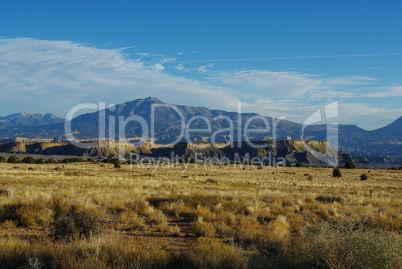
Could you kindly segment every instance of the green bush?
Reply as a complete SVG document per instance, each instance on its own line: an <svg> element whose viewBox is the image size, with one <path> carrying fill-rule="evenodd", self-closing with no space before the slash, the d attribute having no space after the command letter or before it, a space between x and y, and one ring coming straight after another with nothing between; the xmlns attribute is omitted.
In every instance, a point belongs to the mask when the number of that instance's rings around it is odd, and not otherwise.
<svg viewBox="0 0 402 269"><path fill-rule="evenodd" d="M303 167L303 164L300 162L298 162L298 164L297 162L295 166L298 167Z"/></svg>
<svg viewBox="0 0 402 269"><path fill-rule="evenodd" d="M366 174L362 174L360 177L361 180L364 181L368 179L368 176Z"/></svg>
<svg viewBox="0 0 402 269"><path fill-rule="evenodd" d="M84 162L84 159L79 157L75 157L73 158L67 158L62 160L62 163L71 163L80 162Z"/></svg>
<svg viewBox="0 0 402 269"><path fill-rule="evenodd" d="M110 161L114 164L114 168L121 168L121 165L119 159L112 159L112 161Z"/></svg>
<svg viewBox="0 0 402 269"><path fill-rule="evenodd" d="M36 160L35 163L36 164L43 164L46 162L41 158L40 158Z"/></svg>
<svg viewBox="0 0 402 269"><path fill-rule="evenodd" d="M21 163L21 160L18 158L14 156L10 156L7 161L7 163Z"/></svg>
<svg viewBox="0 0 402 269"><path fill-rule="evenodd" d="M340 169L338 168L334 168L333 173L333 177L342 177L342 174Z"/></svg>
<svg viewBox="0 0 402 269"><path fill-rule="evenodd" d="M339 197L333 196L326 196L320 195L315 198L316 201L326 203L332 203L336 202L339 203L343 203L344 201L344 199L343 198L338 196Z"/></svg>
<svg viewBox="0 0 402 269"><path fill-rule="evenodd" d="M57 161L51 158L47 160L46 163L51 164L59 163Z"/></svg>
<svg viewBox="0 0 402 269"><path fill-rule="evenodd" d="M35 159L31 156L26 156L28 157L24 157L22 161L23 163L30 164L35 164Z"/></svg>
<svg viewBox="0 0 402 269"><path fill-rule="evenodd" d="M344 166L345 169L356 169L356 164L352 161L347 161Z"/></svg>
<svg viewBox="0 0 402 269"><path fill-rule="evenodd" d="M5 157L1 156L0 157L0 163L5 163L6 161Z"/></svg>

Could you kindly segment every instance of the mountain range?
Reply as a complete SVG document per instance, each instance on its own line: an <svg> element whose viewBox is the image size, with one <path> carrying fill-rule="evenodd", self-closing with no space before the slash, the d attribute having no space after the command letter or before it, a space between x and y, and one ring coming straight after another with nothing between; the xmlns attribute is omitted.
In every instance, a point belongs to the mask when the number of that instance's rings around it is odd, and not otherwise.
<svg viewBox="0 0 402 269"><path fill-rule="evenodd" d="M105 119L106 133L104 137L117 138L115 134L119 134L119 126L123 126L120 117L124 120L132 116L140 116L150 126L154 114L154 143L167 144L179 141L184 141L184 137L180 137L183 119L186 124L190 124L191 129L208 129L207 120L211 123L211 132L195 131L188 134L192 142L208 142L213 135L216 142L235 141L243 141L248 137L251 141L278 140L301 140L303 125L298 123L285 120L278 121L274 135L271 123L276 119L269 117L264 117L267 121L256 119L249 122L248 129L258 129L262 131L248 133L247 137L243 133L238 135L248 120L259 115L255 113L241 113L240 117L236 112L229 112L222 110L213 110L202 107L196 107L180 105L171 106L153 97L139 99L121 104L103 110L78 116L71 121L72 131L76 139L94 139L99 137L99 115L103 115ZM384 127L371 131L365 130L355 125L338 125L339 150L358 156L381 156L402 159L402 116L392 123ZM0 118L0 138L14 138L18 137L35 138L46 138L65 137L64 120L51 114L41 114L21 113ZM327 125L323 124L307 126L304 130L304 140L310 140L325 141L327 136ZM136 121L130 121L125 128L125 136L132 142L138 141L143 132L140 124ZM232 123L233 134L223 129L230 128ZM152 113L152 105L160 106ZM267 122L271 128L263 132Z"/></svg>
<svg viewBox="0 0 402 269"><path fill-rule="evenodd" d="M64 119L56 116L56 115L49 113L36 113L25 112L21 113L17 113L9 115L4 117L0 117L0 129L10 129L18 127L34 127L46 125L48 124L59 123L64 121Z"/></svg>

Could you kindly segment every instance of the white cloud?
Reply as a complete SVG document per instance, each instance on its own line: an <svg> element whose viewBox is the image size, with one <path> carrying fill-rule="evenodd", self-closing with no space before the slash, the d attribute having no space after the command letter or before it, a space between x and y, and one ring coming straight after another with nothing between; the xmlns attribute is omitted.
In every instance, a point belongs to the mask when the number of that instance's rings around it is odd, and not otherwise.
<svg viewBox="0 0 402 269"><path fill-rule="evenodd" d="M159 70L164 70L165 68L162 64L158 63L156 64L155 64L152 66L154 70L161 71Z"/></svg>
<svg viewBox="0 0 402 269"><path fill-rule="evenodd" d="M294 72L276 72L260 70L248 70L246 71L224 72L218 72L210 76L213 80L220 82L224 85L238 89L256 92L264 96L280 98L285 98L303 96L308 92L314 90L318 90L326 87L322 83L316 76L312 75Z"/></svg>
<svg viewBox="0 0 402 269"><path fill-rule="evenodd" d="M214 64L207 64L209 65L204 65L197 68L198 71L201 72L207 72L207 68L210 68L214 66Z"/></svg>
<svg viewBox="0 0 402 269"><path fill-rule="evenodd" d="M379 91L372 93L363 94L362 97L378 98L393 97L402 97L402 86L395 86L388 89L386 89L383 91Z"/></svg>
<svg viewBox="0 0 402 269"><path fill-rule="evenodd" d="M140 56L146 57L150 55L150 53L135 53Z"/></svg>
<svg viewBox="0 0 402 269"><path fill-rule="evenodd" d="M162 58L162 63L166 63L173 62L177 60L177 58L164 58L163 60Z"/></svg>
<svg viewBox="0 0 402 269"><path fill-rule="evenodd" d="M0 91L1 97L0 116L22 111L41 112L52 112L64 117L70 108L80 103L104 101L116 104L150 96L154 96L168 103L204 106L210 108L236 111L238 101L242 101L245 112L254 112L269 116L277 116L286 115L288 119L302 122L311 113L315 111L315 106L330 101L363 97L402 97L402 86L394 86L381 92L367 93L356 93L346 88L377 82L373 77L346 77L332 78L297 72L278 72L262 70L224 71L207 71L212 65L201 66L197 69L191 69L180 64L174 67L189 76L193 70L198 77L203 73L203 78L192 79L170 75L162 64L174 61L176 59L154 54L160 60L148 63L139 59L132 59L120 49L101 49L88 44L69 41L51 41L26 38L0 39ZM382 124L381 118L387 120L392 117L400 117L401 109L357 103L349 104L345 103L343 109L347 114L341 119L348 122L362 123L364 127L369 127L373 112L378 120L372 126ZM140 57L150 57L150 53L141 53Z"/></svg>
<svg viewBox="0 0 402 269"><path fill-rule="evenodd" d="M174 67L174 68L181 71L185 69L183 65L184 64L180 64Z"/></svg>
<svg viewBox="0 0 402 269"><path fill-rule="evenodd" d="M20 111L47 112L53 112L61 116L65 115L71 107L84 102L91 102L106 101L112 103L120 103L149 96L155 96L167 102L178 104L199 105L205 105L215 108L228 108L226 104L236 104L238 99L232 95L224 88L181 77L175 77L162 72L164 68L160 63L148 65L138 60L130 59L118 49L101 49L84 44L67 41L51 41L26 38L18 38L14 39L0 39L0 84L2 103L0 114L4 115Z"/></svg>
<svg viewBox="0 0 402 269"><path fill-rule="evenodd" d="M374 82L378 81L378 79L370 77L364 76L349 76L345 77L339 77L323 79L323 82L327 85L331 87L347 86L366 85L371 84Z"/></svg>
<svg viewBox="0 0 402 269"><path fill-rule="evenodd" d="M374 129L382 127L387 124L399 118L402 114L402 109L391 109L386 107L382 107L377 105L373 105L364 103L355 102L353 103L340 103L339 108L339 117L340 121L344 124L355 124L362 128L369 129Z"/></svg>

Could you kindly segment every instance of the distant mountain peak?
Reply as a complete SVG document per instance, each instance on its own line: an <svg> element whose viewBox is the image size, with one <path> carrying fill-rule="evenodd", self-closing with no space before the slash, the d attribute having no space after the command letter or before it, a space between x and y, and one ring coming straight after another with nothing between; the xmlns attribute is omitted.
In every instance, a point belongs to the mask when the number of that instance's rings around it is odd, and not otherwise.
<svg viewBox="0 0 402 269"><path fill-rule="evenodd" d="M30 126L41 126L54 123L62 122L64 120L51 113L39 113L23 112L19 112L21 113L16 113L8 115L4 117L0 117L0 129L5 129L18 127L25 126L25 127Z"/></svg>
<svg viewBox="0 0 402 269"><path fill-rule="evenodd" d="M161 102L158 98L150 96L149 97L142 99L145 101L150 101Z"/></svg>
<svg viewBox="0 0 402 269"><path fill-rule="evenodd" d="M371 131L378 134L392 134L398 136L400 136L402 132L402 116L400 117L388 125L378 129Z"/></svg>

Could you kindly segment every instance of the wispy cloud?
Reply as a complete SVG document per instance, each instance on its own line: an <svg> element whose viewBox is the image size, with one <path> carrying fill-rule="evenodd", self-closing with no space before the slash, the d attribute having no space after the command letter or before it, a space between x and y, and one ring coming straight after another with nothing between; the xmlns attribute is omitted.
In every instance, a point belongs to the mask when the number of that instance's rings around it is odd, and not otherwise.
<svg viewBox="0 0 402 269"><path fill-rule="evenodd" d="M207 59L191 60L181 61L184 63L191 63L214 62L233 62L256 61L263 61L282 60L286 60L309 59L313 59L336 58L345 58L364 57L368 57L391 56L401 56L402 54L402 53L398 52L399 53L383 53L361 54L357 54L335 55L319 55L313 56L315 55L307 56L298 56L276 57L271 57L249 58L240 58L218 59Z"/></svg>
<svg viewBox="0 0 402 269"><path fill-rule="evenodd" d="M259 93L260 95L278 98L288 98L301 96L312 90L316 90L326 88L322 84L322 82L317 76L313 75L294 72L277 72L261 70L249 70L245 71L225 72L218 72L211 74L210 78L214 81L235 89L239 91L251 91Z"/></svg>
<svg viewBox="0 0 402 269"><path fill-rule="evenodd" d="M173 62L177 60L177 58L164 58L163 60L162 58L162 63L168 63Z"/></svg>
<svg viewBox="0 0 402 269"><path fill-rule="evenodd" d="M402 86L396 86L385 90L372 93L362 94L362 97L378 98L393 97L402 97Z"/></svg>
<svg viewBox="0 0 402 269"><path fill-rule="evenodd" d="M214 66L214 64L207 64L209 65L204 65L197 68L198 71L201 72L207 72L207 68L210 68Z"/></svg>
<svg viewBox="0 0 402 269"><path fill-rule="evenodd" d="M155 96L167 102L194 105L207 105L216 108L230 104L234 108L238 100L225 89L197 81L180 77L174 77L163 72L164 66L159 63L148 65L140 60L132 60L119 49L101 49L85 44L68 41L51 41L26 38L8 39L2 38L0 42L0 86L2 98L1 114L8 114L17 110L40 112L52 111L63 117L71 107L83 102L90 102L107 101L113 103L119 103L149 96Z"/></svg>
<svg viewBox="0 0 402 269"><path fill-rule="evenodd" d="M23 111L42 112L53 112L63 117L70 108L80 103L104 101L111 103L120 103L153 95L168 103L194 105L236 111L238 101L242 101L244 110L270 116L288 115L288 119L302 122L318 105L332 100L345 99L343 109L352 114L343 114L341 121L350 123L354 121L367 126L375 126L368 120L363 120L364 116L369 120L373 111L384 119L402 114L400 109L385 106L365 104L355 98L402 97L402 87L397 85L375 89L379 81L374 78L362 76L331 77L300 72L280 72L265 70L216 70L211 63L190 69L175 58L160 54L153 54L146 52L128 55L121 49L98 48L90 44L67 41L54 41L25 38L6 39L0 37L0 88L1 98L0 115ZM183 71L186 77L168 74L172 68ZM370 92L363 88L370 86ZM358 92L354 91L355 87L360 87ZM179 62L176 65L167 64Z"/></svg>

